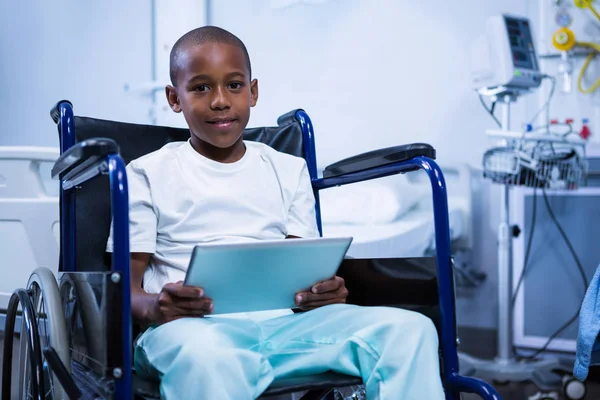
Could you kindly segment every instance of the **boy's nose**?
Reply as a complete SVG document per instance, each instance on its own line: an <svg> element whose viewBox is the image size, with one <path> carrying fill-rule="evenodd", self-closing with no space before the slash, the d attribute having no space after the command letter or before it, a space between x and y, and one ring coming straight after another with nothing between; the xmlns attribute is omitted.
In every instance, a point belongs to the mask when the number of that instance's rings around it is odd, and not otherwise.
<svg viewBox="0 0 600 400"><path fill-rule="evenodd" d="M224 89L222 88L217 88L217 89L213 91L213 97L211 103L211 108L216 110L220 110L229 108L230 107L230 103L227 95Z"/></svg>

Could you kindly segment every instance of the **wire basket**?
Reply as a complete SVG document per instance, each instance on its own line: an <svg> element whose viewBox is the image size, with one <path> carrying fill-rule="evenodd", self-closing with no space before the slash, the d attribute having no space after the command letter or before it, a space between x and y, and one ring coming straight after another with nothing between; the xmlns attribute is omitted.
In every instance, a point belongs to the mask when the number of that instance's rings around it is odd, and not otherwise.
<svg viewBox="0 0 600 400"><path fill-rule="evenodd" d="M511 144L490 149L484 154L483 163L484 177L503 185L550 189L573 190L586 185L587 169L587 161L585 157L585 145L577 143L556 140L523 138L518 140L513 140Z"/></svg>

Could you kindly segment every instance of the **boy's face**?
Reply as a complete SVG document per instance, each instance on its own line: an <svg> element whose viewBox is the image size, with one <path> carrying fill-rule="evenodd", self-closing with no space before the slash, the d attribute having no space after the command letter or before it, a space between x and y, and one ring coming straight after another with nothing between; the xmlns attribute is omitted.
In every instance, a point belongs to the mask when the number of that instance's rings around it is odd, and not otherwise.
<svg viewBox="0 0 600 400"><path fill-rule="evenodd" d="M179 69L177 74L176 87L167 86L166 91L168 101L173 111L183 113L192 134L204 144L222 149L227 149L241 142L243 132L249 120L250 108L256 105L258 94L258 84L256 80L251 81L243 50L235 46L222 43L207 43L188 48L179 58Z"/></svg>

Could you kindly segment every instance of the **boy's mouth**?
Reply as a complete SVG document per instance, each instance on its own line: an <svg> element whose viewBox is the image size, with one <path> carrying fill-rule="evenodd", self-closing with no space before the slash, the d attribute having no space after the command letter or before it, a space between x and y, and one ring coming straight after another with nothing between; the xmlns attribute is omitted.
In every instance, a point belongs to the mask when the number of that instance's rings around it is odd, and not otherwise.
<svg viewBox="0 0 600 400"><path fill-rule="evenodd" d="M218 128L228 128L237 120L233 118L218 118L207 121L206 122Z"/></svg>

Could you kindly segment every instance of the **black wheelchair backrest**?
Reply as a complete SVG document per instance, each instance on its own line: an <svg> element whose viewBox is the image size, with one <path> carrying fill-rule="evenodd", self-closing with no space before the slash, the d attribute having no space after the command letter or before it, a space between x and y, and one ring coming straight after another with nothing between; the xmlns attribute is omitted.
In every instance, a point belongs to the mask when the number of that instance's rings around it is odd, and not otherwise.
<svg viewBox="0 0 600 400"><path fill-rule="evenodd" d="M105 271L110 269L110 258L104 253L109 234L111 215L108 176L100 176L76 189L75 211L76 245L76 271ZM144 125L104 120L85 117L75 117L74 124L76 142L94 138L110 138L118 144L121 156L126 164L135 159L159 149L169 142L189 140L190 134L188 129L148 125ZM300 125L296 118L297 109L278 117L277 126L245 129L244 140L261 142L279 151L300 157L304 157L303 137Z"/></svg>

